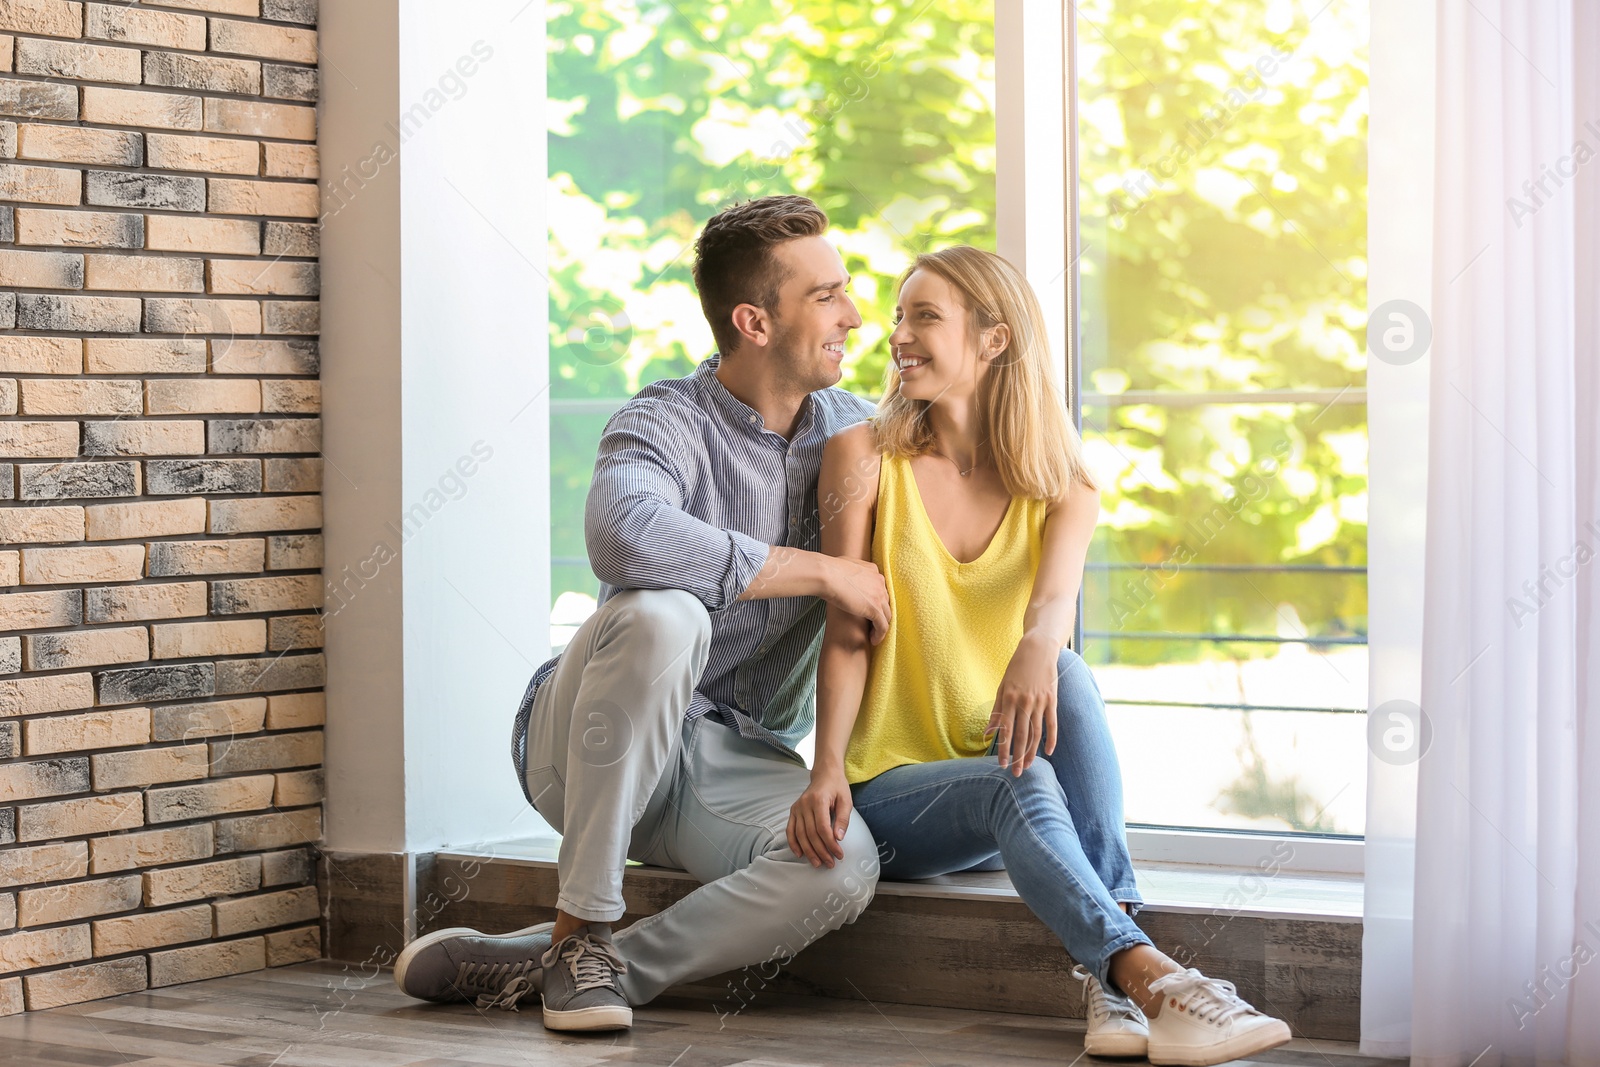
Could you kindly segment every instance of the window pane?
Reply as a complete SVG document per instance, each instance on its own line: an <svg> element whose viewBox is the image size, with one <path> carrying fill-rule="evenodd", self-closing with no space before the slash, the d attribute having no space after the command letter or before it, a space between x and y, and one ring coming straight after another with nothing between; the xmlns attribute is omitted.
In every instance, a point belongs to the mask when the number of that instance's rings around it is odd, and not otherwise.
<svg viewBox="0 0 1600 1067"><path fill-rule="evenodd" d="M1086 450L1102 482L1104 518L1092 544L1085 586L1085 652L1106 694L1127 780L1130 823L1360 834L1363 828L1366 679L1366 433L1365 400L1366 9L1363 3L1304 0L1082 0L1078 9L1083 420Z"/></svg>
<svg viewBox="0 0 1600 1067"><path fill-rule="evenodd" d="M692 240L703 222L721 208L754 196L800 192L828 212L865 324L852 340L843 385L869 396L881 391L896 279L918 249L962 242L994 249L994 92L992 0L832 2L613 1L548 5L549 174L552 468L553 642L560 646L592 607L596 586L586 563L581 517L599 436L609 413L645 383L687 373L715 349L691 284Z"/></svg>
<svg viewBox="0 0 1600 1067"><path fill-rule="evenodd" d="M1362 824L1365 801L1364 779L1353 779L1344 769L1365 759L1365 715L1117 704L1108 703L1113 733L1122 760L1129 823L1193 828L1196 796L1205 799L1205 827L1319 833L1346 833ZM1185 783L1182 791L1168 788L1174 780ZM1174 743L1151 743L1162 738Z"/></svg>

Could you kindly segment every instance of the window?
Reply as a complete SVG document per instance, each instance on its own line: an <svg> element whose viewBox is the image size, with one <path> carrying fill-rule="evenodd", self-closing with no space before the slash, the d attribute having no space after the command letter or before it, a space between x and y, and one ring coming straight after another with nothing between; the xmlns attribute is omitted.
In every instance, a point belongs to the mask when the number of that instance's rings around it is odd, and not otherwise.
<svg viewBox="0 0 1600 1067"><path fill-rule="evenodd" d="M1084 650L1104 693L1121 755L1131 824L1345 834L1363 832L1366 708L1366 410L1365 405L1366 5L1345 0L1083 0L1077 7L1082 421L1090 463L1103 482L1103 515L1085 575Z"/></svg>
<svg viewBox="0 0 1600 1067"><path fill-rule="evenodd" d="M1082 421L1105 507L1085 578L1084 649L1108 700L1127 781L1129 822L1156 826L1360 834L1364 793L1365 621L1365 7L1348 0L1080 0L1076 11ZM996 247L995 12L986 0L869 0L861 4L621 0L548 5L553 643L560 647L593 608L596 589L583 546L582 511L599 436L610 413L645 383L686 373L715 348L689 280L693 237L704 220L733 200L775 192L804 192L828 211L866 323L853 339L843 385L869 397L881 390L895 280L917 250L960 242Z"/></svg>
<svg viewBox="0 0 1600 1067"><path fill-rule="evenodd" d="M552 643L559 647L593 609L596 590L583 543L583 507L600 434L610 413L650 381L686 374L715 348L691 283L692 240L703 222L728 203L773 192L810 195L828 214L866 324L853 336L843 386L873 398L881 391L896 280L919 248L964 242L993 249L995 196L993 16L987 0L877 1L846 7L823 2L619 2L548 5L552 579Z"/></svg>

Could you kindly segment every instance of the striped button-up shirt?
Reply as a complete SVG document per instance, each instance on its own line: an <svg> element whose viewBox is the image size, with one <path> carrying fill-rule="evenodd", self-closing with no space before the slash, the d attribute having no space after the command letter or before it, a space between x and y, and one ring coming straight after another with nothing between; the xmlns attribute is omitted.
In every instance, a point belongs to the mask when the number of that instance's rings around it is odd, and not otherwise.
<svg viewBox="0 0 1600 1067"><path fill-rule="evenodd" d="M684 589L707 607L712 624L709 658L686 713L690 718L708 714L745 735L790 750L811 731L814 721L815 676L825 615L825 603L814 597L738 600L765 562L772 545L819 550L817 484L823 445L832 434L873 414L871 403L835 387L812 393L804 401L792 440L765 428L761 415L729 393L714 374L719 357L711 356L687 377L660 381L643 389L610 419L602 437L586 506L585 536L592 569L601 582L600 603L624 589ZM525 778L522 752L533 695L560 659L541 664L525 692L512 742L520 775Z"/></svg>

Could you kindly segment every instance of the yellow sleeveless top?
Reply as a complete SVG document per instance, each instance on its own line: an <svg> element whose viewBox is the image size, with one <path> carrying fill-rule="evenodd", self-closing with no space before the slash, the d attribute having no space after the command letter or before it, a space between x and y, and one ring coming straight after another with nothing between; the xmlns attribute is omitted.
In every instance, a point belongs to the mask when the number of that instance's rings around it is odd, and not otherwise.
<svg viewBox="0 0 1600 1067"><path fill-rule="evenodd" d="M1040 560L1048 501L1013 498L998 531L981 556L969 563L958 562L942 544L924 507L907 457L882 455L871 557L885 577L892 614L888 635L873 649L863 699L846 753L845 771L852 785L900 765L986 754L991 740L984 736L999 684L1023 634L1024 615Z"/></svg>

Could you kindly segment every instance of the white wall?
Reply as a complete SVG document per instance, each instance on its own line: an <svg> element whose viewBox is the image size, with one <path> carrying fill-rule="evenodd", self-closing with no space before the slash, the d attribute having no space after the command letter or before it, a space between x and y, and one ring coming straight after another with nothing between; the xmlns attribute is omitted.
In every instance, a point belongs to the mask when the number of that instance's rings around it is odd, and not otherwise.
<svg viewBox="0 0 1600 1067"><path fill-rule="evenodd" d="M418 851L501 839L536 825L515 781L509 757L510 720L533 668L548 654L549 545L544 176L544 13L524 0L443 5L415 0L340 0L323 11L323 361L328 609L327 846L352 851Z"/></svg>

